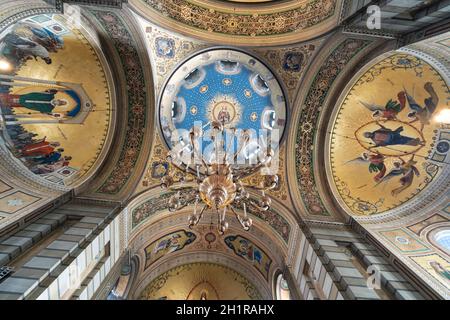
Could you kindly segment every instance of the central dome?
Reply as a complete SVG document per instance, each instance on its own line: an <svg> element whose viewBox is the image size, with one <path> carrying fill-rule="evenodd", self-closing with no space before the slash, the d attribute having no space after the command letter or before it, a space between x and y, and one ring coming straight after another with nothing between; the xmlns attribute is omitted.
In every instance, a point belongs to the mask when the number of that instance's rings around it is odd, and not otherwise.
<svg viewBox="0 0 450 320"><path fill-rule="evenodd" d="M255 58L241 51L225 49L214 49L196 54L177 68L169 78L163 89L160 101L160 124L167 145L171 148L177 143L189 140L188 132L196 125L201 125L206 131L210 122L217 121L223 124L225 128L232 128L251 131L259 135L269 132L275 141L271 141L272 145L277 146L282 136L286 120L286 106L284 94L279 83L267 66Z"/></svg>

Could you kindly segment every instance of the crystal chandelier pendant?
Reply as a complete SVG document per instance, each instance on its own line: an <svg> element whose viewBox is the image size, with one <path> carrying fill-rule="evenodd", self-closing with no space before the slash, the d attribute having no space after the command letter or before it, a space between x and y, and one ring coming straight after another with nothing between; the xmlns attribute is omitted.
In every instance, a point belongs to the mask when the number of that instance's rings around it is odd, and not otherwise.
<svg viewBox="0 0 450 320"><path fill-rule="evenodd" d="M161 187L175 191L168 201L169 212L178 211L193 203L194 207L188 218L188 225L191 229L200 222L205 211L208 210L217 215L217 232L222 235L228 230L227 212L231 212L245 231L249 231L253 223L248 212L263 211L269 210L272 202L266 191L276 188L279 182L279 175L268 175L261 186L248 185L244 183L242 179L269 167L273 157L273 151L269 149L266 153L259 154L258 161L252 164L242 163L244 164L235 163L238 158L250 144L250 134L244 129L238 136L236 128L226 128L225 124L213 120L209 125L212 132L210 139L213 144L213 150L208 158L200 150L198 141L205 138L205 131L200 127L193 127L189 133L189 142L180 148L171 150L167 158L172 164L182 172L177 181L172 175L167 175L161 178ZM230 151L225 142L225 135L233 137L232 141L238 140L238 147L236 152ZM190 150L189 157L190 161L186 161L186 150ZM183 193L182 190L189 190L189 193ZM255 150L262 150L259 145ZM250 190L254 196L250 197Z"/></svg>

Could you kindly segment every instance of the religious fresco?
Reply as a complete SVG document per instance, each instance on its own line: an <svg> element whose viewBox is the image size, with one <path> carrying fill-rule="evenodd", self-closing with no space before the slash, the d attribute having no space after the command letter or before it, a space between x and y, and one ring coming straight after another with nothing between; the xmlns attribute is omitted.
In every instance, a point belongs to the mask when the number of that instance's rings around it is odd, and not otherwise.
<svg viewBox="0 0 450 320"><path fill-rule="evenodd" d="M261 300L261 295L252 283L239 273L227 267L221 265L210 263L191 263L176 267L160 275L148 284L147 286L139 295L139 300Z"/></svg>
<svg viewBox="0 0 450 320"><path fill-rule="evenodd" d="M163 237L155 241L145 248L146 263L145 268L164 256L173 252L178 251L182 249L186 246L194 242L197 237L194 233L185 231L183 230L179 230Z"/></svg>
<svg viewBox="0 0 450 320"><path fill-rule="evenodd" d="M410 258L422 269L429 275L431 276L440 283L444 285L450 291L450 263L447 259L442 256L438 254L429 254L431 255L418 256L414 256Z"/></svg>
<svg viewBox="0 0 450 320"><path fill-rule="evenodd" d="M338 111L331 131L330 154L330 161L333 180L332 183L348 212L355 215L371 215L381 213L396 208L415 196L428 186L441 171L442 167L426 160L434 153L435 140L440 140L445 130L434 120L434 116L441 110L448 107L448 86L438 72L425 62L413 56L405 54L394 54L375 65L360 77L349 91Z"/></svg>
<svg viewBox="0 0 450 320"><path fill-rule="evenodd" d="M268 276L272 262L270 258L263 250L258 247L251 241L241 236L237 235L238 236L227 236L224 240L227 246L234 251L235 254L241 257L249 262L268 280Z"/></svg>
<svg viewBox="0 0 450 320"><path fill-rule="evenodd" d="M110 98L105 74L95 50L79 30L68 23L62 15L45 14L29 17L11 26L0 35L0 59L2 67L0 71L0 147L9 152L24 166L37 175L53 183L64 185L72 185L89 172L100 154L107 135L110 121Z"/></svg>

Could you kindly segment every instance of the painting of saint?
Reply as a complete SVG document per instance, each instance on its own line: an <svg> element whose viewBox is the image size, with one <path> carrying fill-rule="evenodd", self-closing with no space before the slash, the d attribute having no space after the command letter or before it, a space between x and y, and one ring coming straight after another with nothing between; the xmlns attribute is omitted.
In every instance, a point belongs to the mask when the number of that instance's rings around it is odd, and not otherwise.
<svg viewBox="0 0 450 320"><path fill-rule="evenodd" d="M164 236L153 242L145 248L146 262L146 267L153 263L164 256L171 253L178 251L182 249L186 246L194 242L197 236L194 233L183 230L180 230Z"/></svg>
<svg viewBox="0 0 450 320"><path fill-rule="evenodd" d="M155 41L156 51L158 56L164 57L171 58L174 56L174 46L175 44L173 39L158 37Z"/></svg>
<svg viewBox="0 0 450 320"><path fill-rule="evenodd" d="M397 94L399 102L391 99L387 102L385 106L382 106L361 101L359 102L369 110L373 112L372 115L375 118L381 118L387 120L396 120L399 113L405 108L406 102L406 93L403 91Z"/></svg>
<svg viewBox="0 0 450 320"><path fill-rule="evenodd" d="M30 169L33 173L41 175L44 174L48 174L68 166L70 162L69 162L72 158L69 156L65 156L64 158L57 161L51 164L38 164L34 166L33 165Z"/></svg>
<svg viewBox="0 0 450 320"><path fill-rule="evenodd" d="M13 63L15 67L18 67L27 60L40 58L47 64L51 64L52 60L49 54L51 52L57 52L58 49L62 49L64 43L62 39L49 30L37 24L28 21L26 22L21 22L16 24L11 31L4 36L0 41L0 56L5 57L7 61Z"/></svg>
<svg viewBox="0 0 450 320"><path fill-rule="evenodd" d="M219 111L217 118L221 123L225 124L231 121L231 116L226 106L223 106L221 110L222 111Z"/></svg>
<svg viewBox="0 0 450 320"><path fill-rule="evenodd" d="M46 114L59 117L61 113L68 117L72 117L77 115L81 108L80 104L80 100L76 93L72 90L65 90L50 89L43 91L37 91L21 94L0 93L0 103L11 108L24 108L37 113ZM67 98L56 97L57 95L62 96L67 96ZM68 103L71 97L74 103ZM70 110L66 110L68 106ZM63 111L63 112L56 112L58 111Z"/></svg>
<svg viewBox="0 0 450 320"><path fill-rule="evenodd" d="M61 143L57 142L50 142L46 141L46 137L45 137L39 141L27 144L21 149L19 149L19 151L23 157L48 156L46 155L48 155L55 150L55 148L59 147ZM62 152L63 151L65 151L61 148L57 149Z"/></svg>
<svg viewBox="0 0 450 320"><path fill-rule="evenodd" d="M288 71L292 71L296 72L300 71L302 63L303 63L304 57L302 53L291 52L287 52L284 58L283 68Z"/></svg>
<svg viewBox="0 0 450 320"><path fill-rule="evenodd" d="M393 196L397 196L397 195L411 186L413 182L414 176L420 176L419 170L416 168L417 161L414 161L414 155L410 160L406 162L400 157L400 162L394 162L394 168L382 179L377 183L379 184L387 181L395 177L401 176L399 181L401 186L394 189L390 192Z"/></svg>
<svg viewBox="0 0 450 320"><path fill-rule="evenodd" d="M408 115L408 117L414 119L409 123L413 123L419 120L421 127L422 132L425 126L425 125L429 125L432 117L437 107L439 102L439 98L431 82L427 82L424 86L424 88L430 96L424 100L424 105L423 107L418 104L413 97L407 94L407 98L411 111Z"/></svg>
<svg viewBox="0 0 450 320"><path fill-rule="evenodd" d="M264 251L257 247L254 243L247 239L241 236L229 236L224 239L226 245L235 252L235 254L247 260L252 263L254 267L260 271L264 276L267 279L270 266L272 261L267 255Z"/></svg>
<svg viewBox="0 0 450 320"><path fill-rule="evenodd" d="M438 262L433 260L429 262L430 265L437 274L447 281L450 281L450 270L446 269Z"/></svg>
<svg viewBox="0 0 450 320"><path fill-rule="evenodd" d="M364 135L365 138L372 140L373 144L369 149L396 145L400 145L415 146L424 145L424 142L419 139L421 138L415 138L404 136L401 134L404 129L402 126L400 126L394 130L385 127L379 123L376 124L381 128L372 132L365 132Z"/></svg>
<svg viewBox="0 0 450 320"><path fill-rule="evenodd" d="M6 156L13 157L14 162L37 175L36 181L68 186L78 184L83 176L92 173L91 169L97 165L96 159L104 152L103 147L108 138L108 130L112 116L110 89L109 81L106 77L96 44L89 39L87 30L82 26L75 28L64 15L47 13L40 15L28 16L5 29L0 35L0 60L8 67L0 75L0 147Z"/></svg>
<svg viewBox="0 0 450 320"><path fill-rule="evenodd" d="M427 255L413 256L410 257L415 263L430 275L437 281L447 288L447 290L450 289L450 264L446 257L435 253Z"/></svg>
<svg viewBox="0 0 450 320"><path fill-rule="evenodd" d="M397 208L409 201L414 202L422 191L435 181L438 175L442 174L443 168L429 159L441 162L446 156L450 148L445 148L447 142L441 142L441 136L446 136L446 129L434 116L447 108L448 85L439 66L434 66L421 58L405 53L393 53L381 60L365 67L365 72L357 75L339 99L340 104L334 115L334 119L330 129L330 139L326 141L329 152L329 168L332 173L331 186L334 192L340 196L340 202L346 211L357 216L381 214Z"/></svg>
<svg viewBox="0 0 450 320"><path fill-rule="evenodd" d="M166 254L175 251L179 249L181 245L179 242L181 235L177 234L173 234L169 236L169 238L164 239L158 243L155 247L153 251L154 255L164 250Z"/></svg>
<svg viewBox="0 0 450 320"><path fill-rule="evenodd" d="M377 153L378 154L370 154L365 152L359 157L355 159L346 162L345 164L360 164L367 165L368 163L368 171L371 173L377 173L374 177L375 182L379 181L383 178L386 173L386 166L384 162L386 157L382 155Z"/></svg>
<svg viewBox="0 0 450 320"><path fill-rule="evenodd" d="M17 95L1 94L0 99L11 107L11 108L20 107L26 108L30 110L39 112L41 113L50 114L56 106L66 105L68 101L60 99L55 99L56 90L51 89L44 92L32 92L27 94Z"/></svg>

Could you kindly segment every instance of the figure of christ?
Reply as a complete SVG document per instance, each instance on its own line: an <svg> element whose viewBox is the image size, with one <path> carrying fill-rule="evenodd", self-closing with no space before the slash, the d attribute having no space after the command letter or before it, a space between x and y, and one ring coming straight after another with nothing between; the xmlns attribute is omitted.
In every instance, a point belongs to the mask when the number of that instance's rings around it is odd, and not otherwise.
<svg viewBox="0 0 450 320"><path fill-rule="evenodd" d="M22 107L30 110L39 112L43 114L51 114L55 107L67 105L67 101L63 99L55 99L55 96L58 91L54 89L50 89L43 92L33 92L19 95L7 94L4 93L0 94L0 102L12 108Z"/></svg>
<svg viewBox="0 0 450 320"><path fill-rule="evenodd" d="M224 124L228 123L231 119L231 116L226 106L223 106L217 117L219 121L223 124Z"/></svg>
<svg viewBox="0 0 450 320"><path fill-rule="evenodd" d="M385 127L377 122L377 125L381 128L371 132L365 132L364 135L365 138L372 140L373 144L369 149L388 146L397 145L414 146L423 145L425 143L418 138L414 138L402 135L401 132L405 129L401 126L394 130Z"/></svg>

